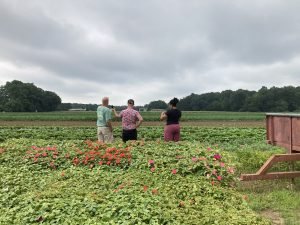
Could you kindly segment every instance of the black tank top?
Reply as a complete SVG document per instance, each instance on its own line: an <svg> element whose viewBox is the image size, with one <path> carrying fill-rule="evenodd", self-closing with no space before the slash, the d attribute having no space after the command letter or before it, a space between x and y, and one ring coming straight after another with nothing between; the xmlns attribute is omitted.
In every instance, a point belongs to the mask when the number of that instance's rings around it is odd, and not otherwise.
<svg viewBox="0 0 300 225"><path fill-rule="evenodd" d="M167 125L175 124L179 124L179 120L181 116L181 111L177 109L171 109L166 112L167 118Z"/></svg>

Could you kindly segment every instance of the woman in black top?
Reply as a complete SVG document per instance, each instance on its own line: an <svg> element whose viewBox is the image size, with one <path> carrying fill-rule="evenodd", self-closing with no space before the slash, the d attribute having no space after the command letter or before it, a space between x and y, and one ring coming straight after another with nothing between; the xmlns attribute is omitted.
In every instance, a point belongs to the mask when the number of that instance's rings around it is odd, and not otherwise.
<svg viewBox="0 0 300 225"><path fill-rule="evenodd" d="M175 141L175 142L179 141L180 137L180 130L179 121L181 117L181 111L176 108L176 106L179 101L176 97L169 102L170 109L165 112L162 112L160 118L162 120L166 120L167 122L164 131L164 140L167 141Z"/></svg>

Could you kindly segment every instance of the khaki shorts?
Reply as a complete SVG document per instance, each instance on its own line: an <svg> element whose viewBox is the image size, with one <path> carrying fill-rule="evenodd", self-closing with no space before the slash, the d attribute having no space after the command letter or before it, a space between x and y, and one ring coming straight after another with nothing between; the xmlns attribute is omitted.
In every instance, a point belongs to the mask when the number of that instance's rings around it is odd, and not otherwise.
<svg viewBox="0 0 300 225"><path fill-rule="evenodd" d="M103 142L106 143L112 143L114 138L113 139L113 134L108 127L98 127L97 132L98 140Z"/></svg>

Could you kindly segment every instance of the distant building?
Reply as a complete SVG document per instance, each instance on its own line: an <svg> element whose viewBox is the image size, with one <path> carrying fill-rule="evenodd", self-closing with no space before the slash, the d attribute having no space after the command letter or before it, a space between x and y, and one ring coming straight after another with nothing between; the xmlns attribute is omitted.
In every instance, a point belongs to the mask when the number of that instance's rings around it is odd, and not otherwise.
<svg viewBox="0 0 300 225"><path fill-rule="evenodd" d="M166 110L164 109L152 109L149 111L154 112L162 112Z"/></svg>
<svg viewBox="0 0 300 225"><path fill-rule="evenodd" d="M139 112L146 112L148 110L145 108L139 108Z"/></svg>
<svg viewBox="0 0 300 225"><path fill-rule="evenodd" d="M73 109L69 109L68 111L86 111L86 108L71 108Z"/></svg>

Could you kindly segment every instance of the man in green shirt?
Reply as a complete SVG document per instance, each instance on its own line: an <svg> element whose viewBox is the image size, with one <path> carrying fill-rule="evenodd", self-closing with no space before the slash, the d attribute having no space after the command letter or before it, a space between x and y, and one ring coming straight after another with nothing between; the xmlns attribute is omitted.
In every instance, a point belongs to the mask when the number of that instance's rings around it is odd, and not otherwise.
<svg viewBox="0 0 300 225"><path fill-rule="evenodd" d="M111 120L112 118L111 113L112 113L110 109L108 107L109 102L109 98L108 97L104 97L102 100L102 105L98 106L97 111L97 132L98 140L103 142L106 143L112 143L113 139L113 135L112 130L113 132Z"/></svg>

